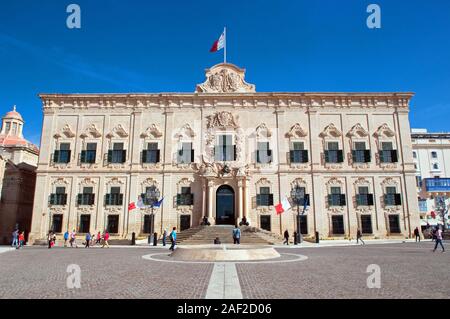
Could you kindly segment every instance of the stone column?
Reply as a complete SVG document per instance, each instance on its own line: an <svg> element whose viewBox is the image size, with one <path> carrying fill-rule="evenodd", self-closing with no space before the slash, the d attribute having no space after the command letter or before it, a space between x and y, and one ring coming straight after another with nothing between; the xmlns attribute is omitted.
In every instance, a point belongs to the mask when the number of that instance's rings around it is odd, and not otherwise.
<svg viewBox="0 0 450 319"><path fill-rule="evenodd" d="M238 211L236 224L237 224L242 220L244 212L244 208L243 189L243 182L244 181L240 180L238 182Z"/></svg>
<svg viewBox="0 0 450 319"><path fill-rule="evenodd" d="M202 186L202 214L200 222L201 222L203 218L207 213L207 208L206 203L207 205L206 198L207 180L205 179L203 179Z"/></svg>
<svg viewBox="0 0 450 319"><path fill-rule="evenodd" d="M250 180L249 179L245 179L244 188L245 198L244 207L245 205L245 210L244 215L249 223L252 221L248 218L250 218L251 206L250 188L249 187ZM253 223L256 224L256 220L253 221Z"/></svg>
<svg viewBox="0 0 450 319"><path fill-rule="evenodd" d="M213 190L214 182L212 181L208 181L208 220L212 225L214 220L213 215Z"/></svg>

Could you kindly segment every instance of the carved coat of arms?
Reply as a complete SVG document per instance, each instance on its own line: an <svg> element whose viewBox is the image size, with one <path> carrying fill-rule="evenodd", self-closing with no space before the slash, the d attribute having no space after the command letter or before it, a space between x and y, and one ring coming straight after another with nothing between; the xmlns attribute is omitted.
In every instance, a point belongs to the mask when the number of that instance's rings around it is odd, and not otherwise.
<svg viewBox="0 0 450 319"><path fill-rule="evenodd" d="M255 92L255 86L247 83L244 81L245 71L233 65L229 64L220 64L206 71L206 76L207 80L203 83L197 86L196 92L209 93L217 93L250 92Z"/></svg>

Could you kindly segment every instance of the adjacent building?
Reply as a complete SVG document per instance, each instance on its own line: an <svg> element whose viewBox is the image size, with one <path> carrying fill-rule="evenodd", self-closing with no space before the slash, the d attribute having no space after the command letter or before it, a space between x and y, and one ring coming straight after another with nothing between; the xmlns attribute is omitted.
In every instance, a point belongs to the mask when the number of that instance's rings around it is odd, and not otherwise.
<svg viewBox="0 0 450 319"><path fill-rule="evenodd" d="M413 129L411 135L413 147L413 155L414 165L416 172L416 185L419 198L419 208L422 228L439 224L447 224L448 212L450 204L450 133L430 133L425 129Z"/></svg>
<svg viewBox="0 0 450 319"><path fill-rule="evenodd" d="M32 216L37 164L39 152L38 147L23 138L23 128L24 122L21 115L14 109L6 114L2 119L2 125L0 133L0 244L6 244L10 243L12 231L17 227L28 237L31 227L31 220Z"/></svg>
<svg viewBox="0 0 450 319"><path fill-rule="evenodd" d="M298 229L306 236L314 236L317 231L321 238L342 238L355 237L358 228L369 237L383 238L394 236L408 237L419 222L417 195L408 113L412 93L341 93L257 92L255 86L245 81L245 71L232 64L219 64L206 71L206 82L197 85L194 93L98 94L41 94L44 118L33 215L32 238L36 240L44 238L50 229L60 234L74 229L81 233L108 230L114 238L130 238L133 232L140 236L174 226L182 230L199 225L205 215L212 224L233 224L241 222L244 217L251 225L280 234L286 229L292 232ZM275 206L289 196L294 208L277 215ZM162 199L162 205L151 205Z"/></svg>

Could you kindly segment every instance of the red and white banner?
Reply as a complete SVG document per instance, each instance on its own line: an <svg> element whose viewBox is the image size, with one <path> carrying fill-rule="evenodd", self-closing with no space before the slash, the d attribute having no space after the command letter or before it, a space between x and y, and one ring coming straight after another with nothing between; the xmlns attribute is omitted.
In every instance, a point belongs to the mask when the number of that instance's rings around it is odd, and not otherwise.
<svg viewBox="0 0 450 319"><path fill-rule="evenodd" d="M290 209L291 207L289 200L286 197L282 202L275 206L275 207L277 214L278 215L279 215L286 211Z"/></svg>
<svg viewBox="0 0 450 319"><path fill-rule="evenodd" d="M226 44L226 35L225 30L221 35L219 39L215 41L213 45L210 50L210 52L216 52L224 48Z"/></svg>

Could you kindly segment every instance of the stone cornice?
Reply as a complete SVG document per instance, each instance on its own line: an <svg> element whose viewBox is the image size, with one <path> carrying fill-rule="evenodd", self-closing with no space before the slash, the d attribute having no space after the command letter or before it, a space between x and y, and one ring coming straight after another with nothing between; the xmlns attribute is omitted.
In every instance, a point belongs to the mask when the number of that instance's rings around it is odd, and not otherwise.
<svg viewBox="0 0 450 319"><path fill-rule="evenodd" d="M385 93L381 92L369 93L349 93L331 92L317 93L313 92L309 93L296 92L292 93L286 92L270 92L268 93L165 93L131 94L39 94L45 110L66 108L85 109L133 108L135 110L150 108L178 108L191 107L195 108L210 107L225 107L258 108L262 107L277 108L293 108L297 107L314 108L351 108L355 107L364 108L400 108L408 110L410 101L414 94L409 92L401 93Z"/></svg>

